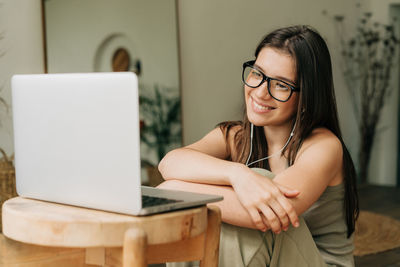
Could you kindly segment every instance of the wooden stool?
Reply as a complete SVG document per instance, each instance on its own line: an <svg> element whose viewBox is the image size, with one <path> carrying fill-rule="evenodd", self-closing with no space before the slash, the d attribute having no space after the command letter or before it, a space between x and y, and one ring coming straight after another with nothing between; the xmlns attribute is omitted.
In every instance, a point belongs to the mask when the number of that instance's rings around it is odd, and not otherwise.
<svg viewBox="0 0 400 267"><path fill-rule="evenodd" d="M221 215L218 207L200 207L142 217L131 216L41 201L18 197L7 200L3 205L3 232L6 237L0 238L0 266L10 266L24 264L23 266L55 266L59 267L68 266L88 266L88 264L103 266L147 266L147 264L177 261L185 261L200 260L200 266L213 267L218 265L219 242Z"/></svg>

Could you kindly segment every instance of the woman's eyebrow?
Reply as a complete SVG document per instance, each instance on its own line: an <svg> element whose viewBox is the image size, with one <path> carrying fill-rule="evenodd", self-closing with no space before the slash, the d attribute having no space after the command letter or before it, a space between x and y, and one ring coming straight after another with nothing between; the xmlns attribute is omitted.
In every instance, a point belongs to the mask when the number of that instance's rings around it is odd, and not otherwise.
<svg viewBox="0 0 400 267"><path fill-rule="evenodd" d="M296 83L290 79L287 78L282 76L274 76L276 77L272 77L270 78L282 80L289 83L293 85L297 84ZM265 72L262 67L261 67L255 63L254 62L254 66L258 69L263 73L265 74L263 75L266 75Z"/></svg>
<svg viewBox="0 0 400 267"><path fill-rule="evenodd" d="M290 84L295 86L297 84L295 82L287 78L280 76L276 76L276 78L287 82L290 83ZM271 78L273 78L272 76Z"/></svg>

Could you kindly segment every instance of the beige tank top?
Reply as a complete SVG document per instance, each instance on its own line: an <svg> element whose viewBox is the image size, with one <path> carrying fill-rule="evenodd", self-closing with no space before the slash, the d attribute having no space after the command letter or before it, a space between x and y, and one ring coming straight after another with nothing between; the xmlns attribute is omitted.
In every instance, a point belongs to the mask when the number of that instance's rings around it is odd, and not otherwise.
<svg viewBox="0 0 400 267"><path fill-rule="evenodd" d="M306 222L316 244L322 256L326 263L338 266L354 266L353 249L354 251L353 236L347 239L347 226L345 218L344 199L344 183L334 186L328 186L324 192L316 202L305 212L302 215Z"/></svg>
<svg viewBox="0 0 400 267"><path fill-rule="evenodd" d="M353 250L354 250L353 239L353 235L349 238L347 238L347 226L345 217L344 198L344 184L342 183L335 186L328 186L318 200L306 211L301 215L305 220L320 253L325 262L330 266L354 267L354 263ZM264 169L256 168L251 169L271 179L273 179L275 175L271 172Z"/></svg>

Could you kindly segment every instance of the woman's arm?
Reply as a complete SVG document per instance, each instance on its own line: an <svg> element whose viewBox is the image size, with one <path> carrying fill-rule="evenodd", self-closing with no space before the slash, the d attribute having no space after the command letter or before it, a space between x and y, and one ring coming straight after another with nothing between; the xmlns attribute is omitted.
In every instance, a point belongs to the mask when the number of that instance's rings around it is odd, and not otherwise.
<svg viewBox="0 0 400 267"><path fill-rule="evenodd" d="M158 168L165 180L174 179L200 183L211 184L230 185L230 178L237 170L240 167L238 163L224 160L229 157L226 147L225 137L220 129L216 128L200 140L197 142L191 145L173 150L164 157L159 164Z"/></svg>
<svg viewBox="0 0 400 267"><path fill-rule="evenodd" d="M328 186L336 185L343 182L343 150L342 145L338 138L331 132L326 129L320 128L314 130L309 138L307 138L299 152L293 165L274 177L274 182L288 187L297 189L302 193L296 198L289 199L298 214L301 214L309 208L321 195Z"/></svg>
<svg viewBox="0 0 400 267"><path fill-rule="evenodd" d="M277 191L277 187L272 187L270 181L261 176L256 174L247 176L246 180L235 178L231 180L232 186L240 201L249 212L254 221L254 217L251 212L260 211L266 218L271 228L275 232L281 228L285 229L284 226L280 227L279 222L284 222L287 220L284 215L293 212L300 215L310 207L322 194L328 185L335 185L343 182L342 144L334 134L326 129L316 129L312 133L304 142L297 156L294 164L285 170L276 175L273 180L274 184L290 188L296 188L301 192L296 198L287 198ZM292 204L287 206L286 200Z"/></svg>
<svg viewBox="0 0 400 267"><path fill-rule="evenodd" d="M255 226L262 231L268 224L275 233L287 227L289 219L296 226L296 220L289 216L293 214L301 214L312 205L329 185L340 183L343 179L342 168L342 146L339 140L329 131L325 129L316 129L304 143L298 154L294 165L274 177L274 183L262 176L251 171L243 165L238 166L237 170L229 180L234 190L227 192L216 186L213 190L205 185L197 185L189 182L181 189L195 192L219 194L224 196L225 200L219 204L223 214L224 221L239 226L252 228ZM301 193L298 197L289 199L283 196L281 187L298 188ZM201 164L202 168L208 173L208 167ZM209 177L213 177L213 170Z"/></svg>
<svg viewBox="0 0 400 267"><path fill-rule="evenodd" d="M221 201L208 204L213 205L220 207L222 219L223 222L238 226L247 228L258 229L258 228L253 222L249 214L240 202L231 186L216 185L202 184L187 182L179 180L173 180L171 179L159 185L158 188L169 189L208 194L220 195L225 198ZM268 227L269 226L259 229L264 231L270 228Z"/></svg>
<svg viewBox="0 0 400 267"><path fill-rule="evenodd" d="M248 215L242 218L252 218L244 224L247 225L255 225L258 229L264 230L268 224L276 232L280 232L281 228L286 229L290 223L297 225L298 218L292 206L285 196L290 197L296 197L298 193L285 187L275 185L271 180L253 172L249 168L242 164L224 160L230 156L229 151L236 151L232 141L228 146L225 137L220 129L216 128L199 141L187 147L174 150L166 155L159 164L159 169L165 180L175 179L190 182L219 185L232 185L237 203L242 204L238 208L246 210ZM273 209L269 208L268 199L272 192L277 201L270 201ZM235 133L239 128L237 127L230 131L228 140L232 140ZM234 209L229 209L224 212L233 216L242 216L235 213ZM222 194L226 191L218 193L216 194ZM270 224L264 219L267 218ZM240 190L243 186L245 190Z"/></svg>

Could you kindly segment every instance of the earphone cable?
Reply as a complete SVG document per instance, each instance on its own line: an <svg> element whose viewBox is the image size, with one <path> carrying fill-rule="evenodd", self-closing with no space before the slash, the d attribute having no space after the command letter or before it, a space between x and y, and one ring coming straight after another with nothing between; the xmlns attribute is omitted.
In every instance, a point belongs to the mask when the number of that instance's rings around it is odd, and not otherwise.
<svg viewBox="0 0 400 267"><path fill-rule="evenodd" d="M248 163L250 159L251 153L252 155L252 151L253 135L253 130L254 126L251 122L251 127L250 142L250 150L249 155L246 162L246 166L248 166Z"/></svg>
<svg viewBox="0 0 400 267"><path fill-rule="evenodd" d="M253 131L253 125L251 122L251 126L250 147L250 152L248 158L246 162L246 166L249 167L249 166L259 162L270 158L280 153L286 148L294 134L294 131L296 126L297 120L296 121L294 124L293 128L287 141L283 147L278 151L269 156L259 159L250 163L248 163L249 160L251 156L252 152Z"/></svg>

